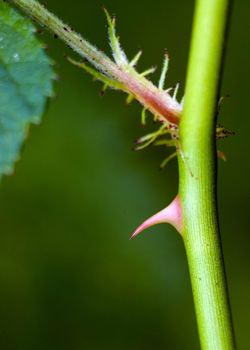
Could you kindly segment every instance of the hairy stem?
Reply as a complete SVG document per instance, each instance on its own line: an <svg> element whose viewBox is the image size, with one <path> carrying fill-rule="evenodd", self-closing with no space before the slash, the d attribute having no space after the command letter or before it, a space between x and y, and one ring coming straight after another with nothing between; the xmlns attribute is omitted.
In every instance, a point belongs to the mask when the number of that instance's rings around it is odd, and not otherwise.
<svg viewBox="0 0 250 350"><path fill-rule="evenodd" d="M91 44L80 35L74 31L60 19L49 11L41 4L35 0L7 0L10 4L14 4L40 24L48 29L62 40L77 53L91 63L100 72L99 76L103 75L111 80L120 89L131 95L136 99L147 109L157 116L160 121L178 124L182 108L181 104L178 103L176 99L172 97L165 91L160 90L144 77L145 72L140 74L135 71L128 61L126 66L113 61L104 53ZM115 37L114 28L112 27L112 36L109 40L119 40ZM119 46L116 45L114 53L116 58ZM109 17L109 26L113 26L114 24Z"/></svg>
<svg viewBox="0 0 250 350"><path fill-rule="evenodd" d="M183 236L188 260L199 332L202 349L207 350L230 350L235 348L233 333L220 240L217 210L216 187L216 170L215 119L225 36L227 26L229 9L229 0L197 0L196 4L186 86L185 103L180 125L180 138L183 157L179 157L180 181L179 191L183 209Z"/></svg>
<svg viewBox="0 0 250 350"><path fill-rule="evenodd" d="M59 37L69 46L82 57L87 58L90 62L101 70L105 69L110 70L115 69L115 64L102 52L98 50L81 36L81 35L73 31L70 26L66 24L62 21L56 16L50 12L41 4L37 1L31 0L8 0L9 3L16 5L43 26Z"/></svg>

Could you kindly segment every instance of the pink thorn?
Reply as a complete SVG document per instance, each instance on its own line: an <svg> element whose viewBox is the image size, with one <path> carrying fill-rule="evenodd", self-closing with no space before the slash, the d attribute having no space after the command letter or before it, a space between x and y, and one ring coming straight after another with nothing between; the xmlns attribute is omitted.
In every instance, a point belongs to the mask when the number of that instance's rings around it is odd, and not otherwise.
<svg viewBox="0 0 250 350"><path fill-rule="evenodd" d="M140 233L147 228L148 228L157 224L164 223L168 223L175 227L177 231L181 234L182 232L182 212L180 199L178 194L174 199L170 204L170 205L165 208L142 223L135 231L130 238L131 239L138 235Z"/></svg>

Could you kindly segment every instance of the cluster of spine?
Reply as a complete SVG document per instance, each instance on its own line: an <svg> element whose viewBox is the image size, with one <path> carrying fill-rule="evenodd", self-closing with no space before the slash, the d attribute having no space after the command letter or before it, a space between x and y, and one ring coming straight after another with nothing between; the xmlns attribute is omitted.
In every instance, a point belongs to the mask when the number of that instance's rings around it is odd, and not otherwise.
<svg viewBox="0 0 250 350"><path fill-rule="evenodd" d="M145 148L150 145L174 147L175 151L171 154L161 163L160 167L163 167L181 151L179 136L179 126L181 115L183 109L184 97L179 103L177 99L179 84L174 88L165 89L164 85L169 64L169 57L165 51L163 65L159 81L157 87L145 77L155 72L154 66L138 74L135 68L141 56L142 52L140 50L130 62L125 53L121 47L115 28L115 17L111 18L106 9L104 9L107 18L109 39L114 62L107 59L105 61L105 69L98 64L93 60L86 56L86 60L93 64L95 68L90 67L84 62L77 62L70 58L68 58L71 63L83 69L88 73L92 75L94 79L101 81L104 85L102 91L103 92L108 88L121 90L128 94L127 103L131 103L135 99L139 101L143 107L141 115L141 124L146 125L146 112L148 111L153 114L154 121L158 121L160 125L156 131L148 134L136 140L135 150L140 150ZM216 138L223 138L233 133L221 126L216 126ZM225 158L223 152L217 153L221 158Z"/></svg>

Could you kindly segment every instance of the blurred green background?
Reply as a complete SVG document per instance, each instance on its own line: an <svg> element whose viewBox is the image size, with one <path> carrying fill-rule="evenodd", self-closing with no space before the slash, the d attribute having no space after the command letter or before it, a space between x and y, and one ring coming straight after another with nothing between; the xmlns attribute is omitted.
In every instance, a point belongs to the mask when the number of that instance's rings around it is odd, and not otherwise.
<svg viewBox="0 0 250 350"><path fill-rule="evenodd" d="M60 81L55 84L56 97L50 102L42 126L32 128L13 176L4 178L0 190L0 348L4 350L70 350L91 349L128 350L199 349L191 291L184 249L181 240L171 227L161 225L149 230L133 241L128 240L133 229L147 217L165 206L175 196L178 180L176 161L171 162L166 170L159 172L158 167L165 154L165 149L150 148L141 152L132 152L133 140L155 126L149 125L144 131L140 127L139 119L141 108L136 103L125 107L125 95L109 90L104 97L100 97L101 84L92 82L90 77L66 61L62 54L71 52L63 44L45 32L41 38L48 43L48 53L54 58ZM250 11L249 0L235 1L222 90L222 94L230 94L231 98L224 103L219 120L226 126L236 131L236 136L221 142L220 149L226 153L228 162L219 162L219 204L222 240L238 347L242 350L250 349L249 335L250 319L250 284L249 185L250 174L249 157L249 103ZM168 1L162 0L130 1L104 0L105 6L117 16L119 33L126 53L132 58L140 46L144 53L138 68L144 69L157 64L158 70L152 79L157 82L163 57L163 49L167 47L171 57L168 86L181 82L183 92L194 1ZM100 1L95 0L49 1L47 6L97 46L109 52L105 20Z"/></svg>

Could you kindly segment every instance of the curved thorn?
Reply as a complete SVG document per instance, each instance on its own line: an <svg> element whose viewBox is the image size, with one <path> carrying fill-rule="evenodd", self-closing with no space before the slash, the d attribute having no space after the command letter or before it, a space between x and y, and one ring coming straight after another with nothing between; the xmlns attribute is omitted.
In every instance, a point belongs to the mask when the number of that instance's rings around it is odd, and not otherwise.
<svg viewBox="0 0 250 350"><path fill-rule="evenodd" d="M168 223L175 227L177 231L181 234L182 234L182 212L180 200L179 195L177 195L170 205L165 208L142 223L134 232L130 238L131 239L135 237L147 228L151 227L157 224L164 223Z"/></svg>

